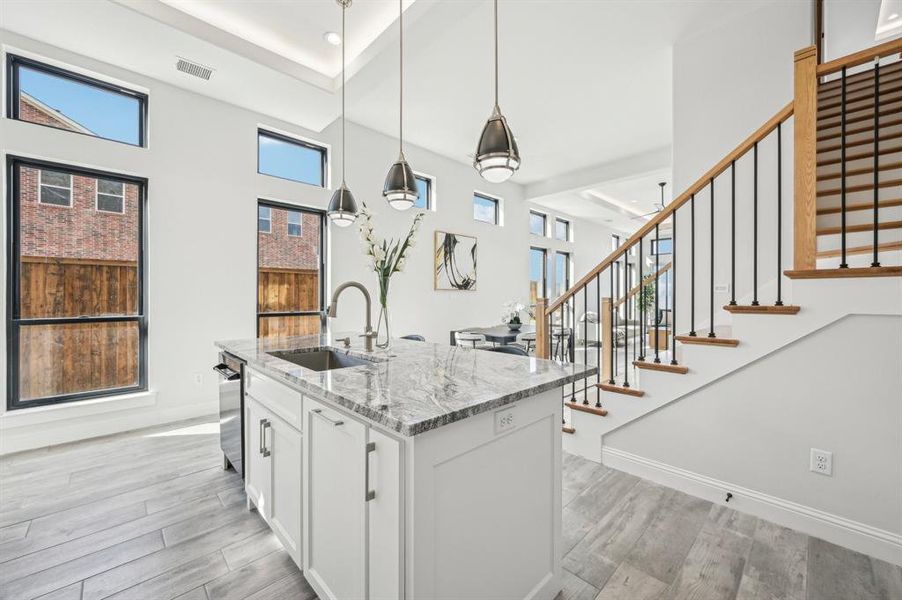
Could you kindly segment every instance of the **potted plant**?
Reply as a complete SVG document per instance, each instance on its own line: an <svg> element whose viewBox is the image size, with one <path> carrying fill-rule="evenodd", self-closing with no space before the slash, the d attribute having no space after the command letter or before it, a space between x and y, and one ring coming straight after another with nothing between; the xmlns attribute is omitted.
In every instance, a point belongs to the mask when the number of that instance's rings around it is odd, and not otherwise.
<svg viewBox="0 0 902 600"><path fill-rule="evenodd" d="M645 285L640 289L638 297L638 308L646 314L651 314L651 316L646 324L652 324L656 318L654 314L655 302L655 291L653 282Z"/></svg>
<svg viewBox="0 0 902 600"><path fill-rule="evenodd" d="M509 329L512 331L518 331L522 325L520 314L526 308L523 304L515 301L511 301L503 304L502 322L508 325Z"/></svg>

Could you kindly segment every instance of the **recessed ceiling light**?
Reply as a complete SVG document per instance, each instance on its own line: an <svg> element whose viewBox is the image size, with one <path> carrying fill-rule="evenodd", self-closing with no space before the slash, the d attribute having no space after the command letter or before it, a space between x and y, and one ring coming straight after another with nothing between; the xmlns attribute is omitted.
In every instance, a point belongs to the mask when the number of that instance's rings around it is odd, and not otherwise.
<svg viewBox="0 0 902 600"><path fill-rule="evenodd" d="M332 31L328 31L323 34L324 40L330 44L336 46L341 45L342 40L340 35L337 33Z"/></svg>

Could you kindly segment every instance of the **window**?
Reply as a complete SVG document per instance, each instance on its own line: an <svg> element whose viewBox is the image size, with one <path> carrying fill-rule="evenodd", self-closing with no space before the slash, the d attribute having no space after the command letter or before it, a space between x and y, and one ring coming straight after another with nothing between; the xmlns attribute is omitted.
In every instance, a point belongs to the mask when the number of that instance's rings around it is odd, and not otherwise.
<svg viewBox="0 0 902 600"><path fill-rule="evenodd" d="M272 211L270 207L260 205L258 208L258 232L263 233L271 233L272 229Z"/></svg>
<svg viewBox="0 0 902 600"><path fill-rule="evenodd" d="M294 237L300 237L302 234L302 216L300 212L292 211L287 211L287 235Z"/></svg>
<svg viewBox="0 0 902 600"><path fill-rule="evenodd" d="M14 119L138 146L144 146L147 96L112 84L10 54L8 60L8 75L9 95L8 116Z"/></svg>
<svg viewBox="0 0 902 600"><path fill-rule="evenodd" d="M546 225L547 217L545 214L533 211L530 211L529 216L530 221L529 222L530 234L541 236L546 236Z"/></svg>
<svg viewBox="0 0 902 600"><path fill-rule="evenodd" d="M263 130L258 130L258 172L263 174L317 186L325 187L327 152L325 148L289 137Z"/></svg>
<svg viewBox="0 0 902 600"><path fill-rule="evenodd" d="M258 233L257 312L257 333L260 338L275 338L296 335L319 334L324 324L324 260L325 212L260 200L258 214L266 213L271 232L262 230Z"/></svg>
<svg viewBox="0 0 902 600"><path fill-rule="evenodd" d="M615 234L612 234L611 241L611 250L614 251L618 249L621 243L621 239L619 235Z"/></svg>
<svg viewBox="0 0 902 600"><path fill-rule="evenodd" d="M49 170L38 170L39 184L39 200L41 204L46 204L60 206L70 207L72 199L72 176L68 173Z"/></svg>
<svg viewBox="0 0 902 600"><path fill-rule="evenodd" d="M570 241L570 222L567 220L559 218L555 218L555 239L562 241Z"/></svg>
<svg viewBox="0 0 902 600"><path fill-rule="evenodd" d="M560 296L570 288L570 253L557 251L555 258L556 296Z"/></svg>
<svg viewBox="0 0 902 600"><path fill-rule="evenodd" d="M479 193L474 193L473 201L474 219L480 221L495 225L498 225L500 220L499 200Z"/></svg>
<svg viewBox="0 0 902 600"><path fill-rule="evenodd" d="M529 296L530 304L534 305L538 298L547 298L546 284L547 266L547 251L543 248L531 247L529 253L530 283Z"/></svg>
<svg viewBox="0 0 902 600"><path fill-rule="evenodd" d="M651 255L659 254L664 255L672 253L672 238L661 238L658 240L651 240Z"/></svg>
<svg viewBox="0 0 902 600"><path fill-rule="evenodd" d="M114 181L102 179L97 179L96 209L102 212L123 213L125 204L125 184L120 181Z"/></svg>
<svg viewBox="0 0 902 600"><path fill-rule="evenodd" d="M9 263L7 287L10 293L7 309L7 354L8 358L7 403L9 410L137 391L146 389L146 321L144 250L145 181L139 179L10 157L8 199L10 210ZM60 211L38 200L46 181L60 182L64 177L71 182L68 195L70 210ZM110 219L96 211L97 193L103 183L107 191L121 186L122 218Z"/></svg>
<svg viewBox="0 0 902 600"><path fill-rule="evenodd" d="M413 207L423 210L434 210L433 205L433 190L434 180L429 177L421 175L415 175L416 184L419 196L417 201Z"/></svg>

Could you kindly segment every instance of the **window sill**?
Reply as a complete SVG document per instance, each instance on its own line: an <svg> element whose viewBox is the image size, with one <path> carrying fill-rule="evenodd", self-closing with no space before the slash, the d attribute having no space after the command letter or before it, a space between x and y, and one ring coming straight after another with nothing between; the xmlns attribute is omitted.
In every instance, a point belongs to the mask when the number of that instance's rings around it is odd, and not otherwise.
<svg viewBox="0 0 902 600"><path fill-rule="evenodd" d="M152 406L156 404L156 391L144 391L128 394L76 401L68 403L42 406L12 410L8 410L0 416L0 430L5 430L97 414L106 414L117 411Z"/></svg>

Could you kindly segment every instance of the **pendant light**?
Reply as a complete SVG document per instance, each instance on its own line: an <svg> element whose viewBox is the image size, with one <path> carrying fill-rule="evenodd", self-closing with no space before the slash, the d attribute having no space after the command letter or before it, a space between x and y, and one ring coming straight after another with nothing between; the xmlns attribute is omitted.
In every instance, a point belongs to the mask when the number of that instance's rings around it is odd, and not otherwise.
<svg viewBox="0 0 902 600"><path fill-rule="evenodd" d="M399 84L399 156L396 162L390 167L385 180L383 195L393 208L403 211L413 207L419 196L413 171L406 160L403 151L403 0L399 0L400 53Z"/></svg>
<svg viewBox="0 0 902 600"><path fill-rule="evenodd" d="M498 0L494 0L495 80L495 101L493 110L481 134L474 159L474 166L482 177L486 180L493 183L500 183L510 178L520 165L520 157L517 144L504 116L501 112L498 101Z"/></svg>
<svg viewBox="0 0 902 600"><path fill-rule="evenodd" d="M335 0L342 8L342 30L341 34L342 62L342 112L341 121L342 143L342 182L340 186L333 194L328 206L327 214L333 224L339 227L346 227L352 224L357 216L357 204L351 192L347 187L345 180L346 151L345 118L345 90L346 86L345 73L345 50L347 43L345 28L345 20L346 12L353 0Z"/></svg>

